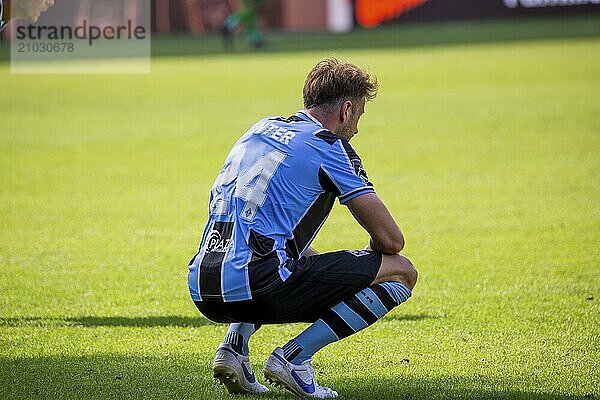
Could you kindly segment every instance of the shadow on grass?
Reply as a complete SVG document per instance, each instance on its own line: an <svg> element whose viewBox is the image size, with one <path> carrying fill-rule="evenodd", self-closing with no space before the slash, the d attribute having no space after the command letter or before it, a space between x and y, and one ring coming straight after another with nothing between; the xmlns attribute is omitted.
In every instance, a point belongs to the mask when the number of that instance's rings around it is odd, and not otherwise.
<svg viewBox="0 0 600 400"><path fill-rule="evenodd" d="M382 318L385 320L408 321L418 321L432 319L441 319L446 317L439 315L431 315L422 313L420 314L409 314L409 315L398 313L391 313Z"/></svg>
<svg viewBox="0 0 600 400"><path fill-rule="evenodd" d="M215 324L211 321L201 316L195 317L190 317L169 315L171 316L126 317L120 316L99 317L91 316L58 318L26 317L0 318L0 326L9 326L13 327L28 326L67 326L90 327L198 327Z"/></svg>
<svg viewBox="0 0 600 400"><path fill-rule="evenodd" d="M4 326L13 327L33 326L42 327L58 327L62 326L83 327L146 327L150 328L155 327L200 327L208 325L217 325L217 324L201 316L196 317L174 316L169 316L128 317L118 316L98 317L92 316L55 318L33 317L24 317L0 318L0 327ZM399 321L418 321L428 319L437 319L443 317L424 314L404 315L392 315L385 316L386 319L391 319Z"/></svg>
<svg viewBox="0 0 600 400"><path fill-rule="evenodd" d="M135 327L198 327L216 324L211 321L200 316L196 317L172 316L129 317L113 316L115 317L88 317L68 318L67 320L79 325L89 327L99 327L103 326L108 327L114 326Z"/></svg>
<svg viewBox="0 0 600 400"><path fill-rule="evenodd" d="M17 359L0 358L0 398L21 399L120 399L124 398L149 399L231 399L224 389L212 381L209 361L195 354L151 356L128 356L106 355L75 357L60 356ZM443 399L448 398L481 399L527 399L536 400L577 398L573 396L563 396L552 393L522 391L523 383L509 379L501 380L484 377L459 377L455 376L421 379L405 375L400 371L390 371L384 378L366 370L359 380L349 380L342 377L333 379L325 377L320 378L323 384L330 385L339 391L340 399L371 399L376 400L399 399ZM236 399L295 399L292 394L278 389L264 396L235 396ZM579 398L594 398L596 393L589 393Z"/></svg>

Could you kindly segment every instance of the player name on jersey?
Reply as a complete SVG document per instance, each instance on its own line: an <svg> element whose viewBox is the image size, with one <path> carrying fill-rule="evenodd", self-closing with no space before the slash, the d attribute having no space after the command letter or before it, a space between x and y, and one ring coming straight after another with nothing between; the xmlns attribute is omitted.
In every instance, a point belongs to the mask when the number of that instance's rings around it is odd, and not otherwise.
<svg viewBox="0 0 600 400"><path fill-rule="evenodd" d="M288 145L290 141L296 136L296 133L290 131L285 128L278 126L268 121L264 121L257 124L253 127L252 132L255 134L261 134L276 140L281 143Z"/></svg>

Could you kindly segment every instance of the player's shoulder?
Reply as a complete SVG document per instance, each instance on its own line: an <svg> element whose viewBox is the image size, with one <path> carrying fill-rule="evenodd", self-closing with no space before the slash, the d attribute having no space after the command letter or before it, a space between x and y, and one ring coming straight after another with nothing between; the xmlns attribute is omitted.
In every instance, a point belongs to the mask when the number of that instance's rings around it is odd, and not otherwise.
<svg viewBox="0 0 600 400"><path fill-rule="evenodd" d="M329 148L328 152L332 157L337 158L342 158L347 160L360 159L356 151L353 147L348 140L339 137L332 132L328 130L322 130L315 133L315 137L319 139L322 143L326 143Z"/></svg>

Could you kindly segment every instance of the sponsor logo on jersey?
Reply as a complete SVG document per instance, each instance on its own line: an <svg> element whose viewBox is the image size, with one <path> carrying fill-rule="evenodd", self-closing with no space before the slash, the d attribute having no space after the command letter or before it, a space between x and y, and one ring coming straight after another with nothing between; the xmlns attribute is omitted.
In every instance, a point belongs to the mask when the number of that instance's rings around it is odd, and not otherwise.
<svg viewBox="0 0 600 400"><path fill-rule="evenodd" d="M207 252L226 252L231 243L231 239L222 237L220 232L216 230L212 230L209 235L207 242L207 246L206 248Z"/></svg>

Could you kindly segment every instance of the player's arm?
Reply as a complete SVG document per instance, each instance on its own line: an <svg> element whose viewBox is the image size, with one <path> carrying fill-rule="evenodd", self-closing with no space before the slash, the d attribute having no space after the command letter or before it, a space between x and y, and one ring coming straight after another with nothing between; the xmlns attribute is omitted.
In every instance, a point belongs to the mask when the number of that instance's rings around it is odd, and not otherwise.
<svg viewBox="0 0 600 400"><path fill-rule="evenodd" d="M368 193L349 200L346 204L354 217L357 221L369 234L371 238L370 243L371 249L386 254L396 254L400 252L404 246L404 238L399 228L394 219L384 204L375 193Z"/></svg>

